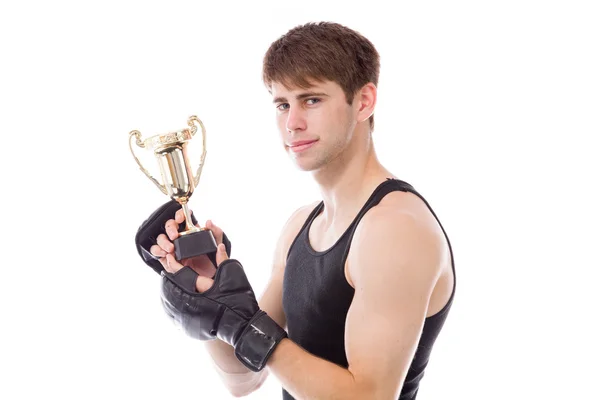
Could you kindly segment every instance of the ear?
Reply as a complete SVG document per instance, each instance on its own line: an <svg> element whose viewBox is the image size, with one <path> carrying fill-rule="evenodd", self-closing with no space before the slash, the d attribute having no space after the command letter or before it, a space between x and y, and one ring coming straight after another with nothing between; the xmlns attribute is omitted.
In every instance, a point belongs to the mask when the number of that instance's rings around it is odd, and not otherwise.
<svg viewBox="0 0 600 400"><path fill-rule="evenodd" d="M373 83L369 82L361 88L359 92L355 96L355 101L358 108L357 121L362 122L367 121L374 112L375 107L377 98L377 87Z"/></svg>

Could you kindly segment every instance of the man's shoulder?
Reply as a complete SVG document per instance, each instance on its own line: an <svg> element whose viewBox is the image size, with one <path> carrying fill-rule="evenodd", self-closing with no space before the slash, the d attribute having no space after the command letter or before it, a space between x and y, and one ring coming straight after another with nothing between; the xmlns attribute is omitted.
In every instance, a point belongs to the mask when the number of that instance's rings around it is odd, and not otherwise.
<svg viewBox="0 0 600 400"><path fill-rule="evenodd" d="M387 194L378 205L373 207L367 211L358 224L353 238L349 256L350 275L354 276L361 265L375 252L394 259L399 262L401 258L427 257L431 258L429 263L434 269L438 269L444 257L445 245L444 235L437 221L424 202L417 196L410 192L397 191Z"/></svg>
<svg viewBox="0 0 600 400"><path fill-rule="evenodd" d="M414 228L424 229L434 233L443 234L435 217L423 199L411 192L397 191L393 191L384 196L378 204L368 210L360 221L357 227L357 231L362 230L369 234L374 230L388 226L401 226L410 222Z"/></svg>

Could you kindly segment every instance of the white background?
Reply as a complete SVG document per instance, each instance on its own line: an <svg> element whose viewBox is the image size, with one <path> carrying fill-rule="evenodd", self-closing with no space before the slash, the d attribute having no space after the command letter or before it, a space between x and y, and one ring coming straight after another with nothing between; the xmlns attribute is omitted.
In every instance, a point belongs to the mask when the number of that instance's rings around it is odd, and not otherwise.
<svg viewBox="0 0 600 400"><path fill-rule="evenodd" d="M339 22L361 32L377 46L382 62L374 138L378 156L385 166L426 196L448 233L454 249L458 282L455 304L434 349L418 399L598 399L598 294L599 205L600 15L593 1L517 1L340 2L63 2L3 2L0 8L0 111L3 241L0 346L0 398L125 399L229 399L200 343L185 337L166 319L158 300L159 277L139 260L133 241L138 225L166 198L141 174L128 150L128 131L138 129L145 136L183 128L189 115L198 114L208 130L208 154L200 185L190 204L198 217L221 225L233 242L233 256L243 262L256 292L261 293L268 277L275 241L287 217L298 207L321 198L309 174L297 171L280 146L271 99L261 82L261 60L270 43L299 23L325 20ZM280 384L272 377L250 399L280 399ZM156 163L148 156L145 163L157 173Z"/></svg>

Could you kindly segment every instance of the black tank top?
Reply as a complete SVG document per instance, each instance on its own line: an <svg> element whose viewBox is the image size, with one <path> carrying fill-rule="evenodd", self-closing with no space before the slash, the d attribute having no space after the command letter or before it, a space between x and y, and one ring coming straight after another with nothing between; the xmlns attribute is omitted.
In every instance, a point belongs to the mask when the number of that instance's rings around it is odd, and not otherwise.
<svg viewBox="0 0 600 400"><path fill-rule="evenodd" d="M354 290L345 279L344 267L354 232L362 216L372 207L378 204L385 195L392 191L398 190L412 192L423 200L442 228L450 249L454 282L452 293L448 303L436 314L426 318L415 356L407 373L399 400L416 399L420 381L424 374L433 345L445 321L454 298L456 283L453 254L448 237L439 220L427 202L410 184L397 179L387 178L373 192L351 224L334 245L325 251L315 251L310 245L308 232L313 220L321 212L323 205L322 201L315 207L292 243L288 252L283 285L283 306L287 321L289 338L310 353L346 368L348 364L345 352L345 341L344 336L346 316L353 298ZM283 388L283 400L295 399Z"/></svg>

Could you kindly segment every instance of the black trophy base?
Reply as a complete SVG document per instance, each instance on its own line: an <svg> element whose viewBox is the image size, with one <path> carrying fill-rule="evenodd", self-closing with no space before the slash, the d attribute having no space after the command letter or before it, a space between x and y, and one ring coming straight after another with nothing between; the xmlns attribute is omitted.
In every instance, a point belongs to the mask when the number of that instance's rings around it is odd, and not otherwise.
<svg viewBox="0 0 600 400"><path fill-rule="evenodd" d="M175 257L177 261L217 251L217 244L211 230L207 229L202 231L182 235L174 240L175 252Z"/></svg>

